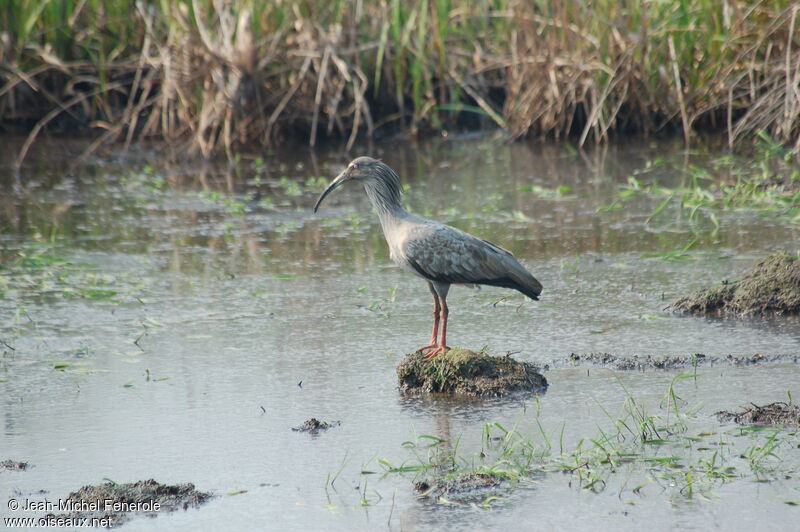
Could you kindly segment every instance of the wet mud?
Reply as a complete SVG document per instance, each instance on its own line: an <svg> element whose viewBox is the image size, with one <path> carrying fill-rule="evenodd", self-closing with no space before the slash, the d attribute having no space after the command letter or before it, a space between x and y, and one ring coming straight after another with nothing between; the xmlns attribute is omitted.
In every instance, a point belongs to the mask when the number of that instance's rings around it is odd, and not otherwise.
<svg viewBox="0 0 800 532"><path fill-rule="evenodd" d="M782 425L791 425L800 426L800 406L783 402L775 402L770 404L761 406L753 404L750 406L744 406L742 411L736 412L722 411L715 413L716 417L721 421L732 421L739 424L750 424L767 426Z"/></svg>
<svg viewBox="0 0 800 532"><path fill-rule="evenodd" d="M293 427L292 430L298 432L306 432L317 433L320 431L326 430L333 427L339 426L342 422L338 421L330 423L323 421L318 420L315 418L311 418L305 421L304 423L297 427Z"/></svg>
<svg viewBox="0 0 800 532"><path fill-rule="evenodd" d="M620 357L607 353L592 353L580 355L573 353L567 357L555 360L542 369L546 370L572 366L601 366L619 370L637 370L642 371L650 369L675 369L687 367L705 367L725 365L740 367L773 363L800 363L800 355L770 355L756 354L749 356L709 356L699 353L686 356L644 356Z"/></svg>
<svg viewBox="0 0 800 532"><path fill-rule="evenodd" d="M494 357L482 352L476 352L465 349L452 349L432 359L425 359L420 352L407 355L397 368L398 384L401 392L413 394L441 393L481 397L498 397L517 392L531 392L545 389L548 385L546 380L532 364L517 361L508 356Z"/></svg>
<svg viewBox="0 0 800 532"><path fill-rule="evenodd" d="M484 473L468 473L451 478L435 480L426 480L415 483L414 488L422 498L444 498L450 501L466 502L485 499L487 490L494 490L503 484L503 480L497 476Z"/></svg>
<svg viewBox="0 0 800 532"><path fill-rule="evenodd" d="M29 464L26 462L21 462L8 459L0 461L0 471L23 471L29 468Z"/></svg>
<svg viewBox="0 0 800 532"><path fill-rule="evenodd" d="M758 263L752 271L739 281L724 281L717 285L701 290L690 296L680 298L669 305L666 309L674 312L690 314L717 314L737 316L784 315L795 315L800 313L800 261L798 257L783 253L775 253Z"/></svg>
<svg viewBox="0 0 800 532"><path fill-rule="evenodd" d="M68 506L76 510L60 515L48 514L45 518L54 522L60 518L74 522L84 519L99 519L112 527L121 525L135 516L146 516L155 517L158 513L199 506L211 498L211 494L197 491L192 483L173 485L161 484L151 479L132 483L120 484L109 482L94 486L85 486L67 497Z"/></svg>

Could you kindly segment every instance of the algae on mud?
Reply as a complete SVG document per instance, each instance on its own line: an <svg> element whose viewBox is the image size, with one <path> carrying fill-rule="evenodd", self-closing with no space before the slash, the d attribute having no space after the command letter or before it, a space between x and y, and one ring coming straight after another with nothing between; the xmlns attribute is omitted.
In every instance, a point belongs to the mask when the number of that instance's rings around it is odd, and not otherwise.
<svg viewBox="0 0 800 532"><path fill-rule="evenodd" d="M720 284L699 291L691 296L680 298L669 305L667 309L678 312L693 314L722 314L738 316L766 315L770 314L787 315L800 313L800 261L797 256L793 256L786 253L775 253L762 260L741 280L732 282L724 281Z"/></svg>
<svg viewBox="0 0 800 532"><path fill-rule="evenodd" d="M400 390L407 393L443 393L481 397L504 396L514 392L528 392L546 389L548 385L546 380L531 363L514 361L510 356L494 357L482 352L476 352L466 349L456 348L445 352L432 359L427 359L419 352L408 354L396 369Z"/></svg>

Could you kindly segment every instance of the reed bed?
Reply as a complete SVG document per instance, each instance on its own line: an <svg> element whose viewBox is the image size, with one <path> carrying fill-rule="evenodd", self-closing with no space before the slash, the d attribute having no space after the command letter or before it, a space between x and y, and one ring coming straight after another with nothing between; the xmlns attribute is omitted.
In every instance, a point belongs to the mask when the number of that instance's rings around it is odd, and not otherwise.
<svg viewBox="0 0 800 532"><path fill-rule="evenodd" d="M30 136L16 163L20 164L31 142L43 129L62 130L89 128L98 133L92 147L114 140L128 145L136 139L160 138L208 157L258 143L274 146L287 139L301 137L312 146L324 137L342 137L350 148L357 138L400 132L417 135L457 129L492 126L504 129L511 137L574 137L580 144L605 141L613 134L681 132L688 142L700 130L724 131L731 145L762 131L786 145L800 148L800 6L790 0L680 0L560 2L513 0L275 0L269 3L253 0L12 0L0 7L0 125L6 130L25 130Z"/></svg>

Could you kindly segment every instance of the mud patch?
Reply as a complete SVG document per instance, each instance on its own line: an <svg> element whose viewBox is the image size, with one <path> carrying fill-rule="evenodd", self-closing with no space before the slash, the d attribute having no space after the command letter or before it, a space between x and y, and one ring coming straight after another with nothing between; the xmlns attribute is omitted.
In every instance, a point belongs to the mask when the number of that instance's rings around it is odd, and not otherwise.
<svg viewBox="0 0 800 532"><path fill-rule="evenodd" d="M766 405L760 406L753 404L752 407L742 407L744 411L738 412L721 411L714 414L721 421L732 421L739 424L750 424L770 426L777 425L791 425L800 426L800 406L783 402L776 402Z"/></svg>
<svg viewBox="0 0 800 532"><path fill-rule="evenodd" d="M690 296L681 298L669 305L666 309L676 312L694 314L723 314L739 316L758 315L788 315L800 313L800 259L785 253L776 253L759 262L752 271L739 281L725 282L702 290Z"/></svg>
<svg viewBox="0 0 800 532"><path fill-rule="evenodd" d="M528 392L545 389L548 385L546 379L529 363L516 361L509 356L495 357L465 349L452 349L432 359L425 359L420 352L407 355L397 368L398 382L401 391L412 394L441 393L486 397L504 396L514 392Z"/></svg>
<svg viewBox="0 0 800 532"><path fill-rule="evenodd" d="M768 355L758 354L738 357L730 355L724 357L696 354L685 356L644 356L620 357L607 353L592 353L580 355L573 353L567 358L555 360L543 368L547 370L562 367L586 365L602 366L618 370L673 369L688 367L706 367L722 365L734 366L738 367L769 363L796 363L800 361L800 355Z"/></svg>
<svg viewBox="0 0 800 532"><path fill-rule="evenodd" d="M23 471L28 469L29 465L27 462L22 462L11 460L4 460L0 462L0 471Z"/></svg>
<svg viewBox="0 0 800 532"><path fill-rule="evenodd" d="M173 511L198 506L211 498L211 494L197 491L192 483L173 485L161 484L152 479L133 483L120 484L109 482L95 486L85 486L76 492L71 493L67 498L65 506L75 510L59 515L49 514L44 518L50 521L65 520L73 523L85 519L97 519L112 527L120 525L135 516L144 515L152 517L163 511Z"/></svg>
<svg viewBox="0 0 800 532"><path fill-rule="evenodd" d="M493 491L504 483L502 479L494 475L482 473L469 473L446 479L421 481L414 484L414 490L418 492L422 498L444 498L452 501L467 502L477 499L485 499L487 490Z"/></svg>
<svg viewBox="0 0 800 532"><path fill-rule="evenodd" d="M298 427L292 427L292 431L303 432L309 432L316 433L320 431L328 429L339 425L342 423L338 421L331 423L320 421L315 418L311 418Z"/></svg>

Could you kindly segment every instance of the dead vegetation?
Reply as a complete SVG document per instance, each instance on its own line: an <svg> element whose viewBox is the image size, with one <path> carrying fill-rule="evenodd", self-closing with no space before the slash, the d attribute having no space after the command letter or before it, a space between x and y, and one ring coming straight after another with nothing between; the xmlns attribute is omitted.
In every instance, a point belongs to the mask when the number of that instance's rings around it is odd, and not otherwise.
<svg viewBox="0 0 800 532"><path fill-rule="evenodd" d="M376 2L252 2L245 0L182 0L128 3L19 0L0 12L0 22L6 30L0 39L0 123L30 132L16 163L19 167L31 143L42 130L88 127L99 134L91 149L107 141L129 142L152 137L185 144L205 157L254 144L276 145L288 137L305 137L312 147L321 136L344 137L349 148L359 135L372 136L382 127L416 133L492 123L514 136L577 137L580 143L605 141L613 132L652 133L671 128L680 129L688 140L697 129L726 130L731 143L763 130L778 141L800 147L800 33L797 4L788 0L737 0L719 5L714 2L585 3L575 2L533 4L519 0Z"/></svg>
<svg viewBox="0 0 800 532"><path fill-rule="evenodd" d="M720 421L732 421L739 424L752 424L765 426L780 425L800 425L800 407L796 405L783 402L775 402L771 404L760 406L754 404L742 407L742 412L736 412L720 411L715 414Z"/></svg>
<svg viewBox="0 0 800 532"><path fill-rule="evenodd" d="M694 314L723 314L736 316L791 315L800 313L800 259L785 253L776 253L762 260L744 277L738 281L725 281L720 284L699 291L693 295L681 298L666 307L673 311Z"/></svg>

